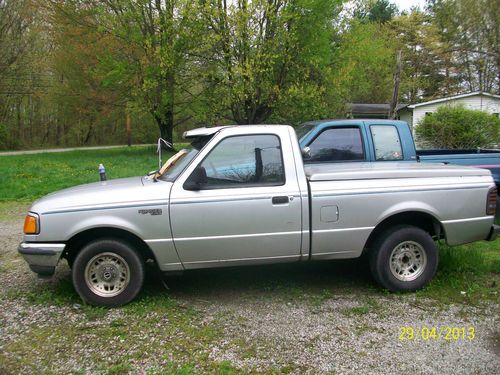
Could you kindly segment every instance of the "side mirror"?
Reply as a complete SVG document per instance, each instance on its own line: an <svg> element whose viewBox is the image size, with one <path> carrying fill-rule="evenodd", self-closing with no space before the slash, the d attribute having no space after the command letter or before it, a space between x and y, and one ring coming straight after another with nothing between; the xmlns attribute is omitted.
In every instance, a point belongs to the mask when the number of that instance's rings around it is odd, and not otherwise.
<svg viewBox="0 0 500 375"><path fill-rule="evenodd" d="M185 182L183 186L184 189L187 190L196 191L201 189L202 185L207 183L207 176L205 168L201 166L197 166L190 176L189 177Z"/></svg>
<svg viewBox="0 0 500 375"><path fill-rule="evenodd" d="M304 159L308 159L311 158L311 151L309 147L307 146L305 147L301 150L302 156Z"/></svg>

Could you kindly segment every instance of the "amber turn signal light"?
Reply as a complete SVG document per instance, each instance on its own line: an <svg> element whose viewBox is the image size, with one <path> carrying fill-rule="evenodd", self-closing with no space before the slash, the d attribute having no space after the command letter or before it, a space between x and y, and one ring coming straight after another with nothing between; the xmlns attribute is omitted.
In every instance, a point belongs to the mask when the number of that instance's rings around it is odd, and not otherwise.
<svg viewBox="0 0 500 375"><path fill-rule="evenodd" d="M24 223L24 233L27 234L38 234L39 232L38 215L30 213L26 216Z"/></svg>

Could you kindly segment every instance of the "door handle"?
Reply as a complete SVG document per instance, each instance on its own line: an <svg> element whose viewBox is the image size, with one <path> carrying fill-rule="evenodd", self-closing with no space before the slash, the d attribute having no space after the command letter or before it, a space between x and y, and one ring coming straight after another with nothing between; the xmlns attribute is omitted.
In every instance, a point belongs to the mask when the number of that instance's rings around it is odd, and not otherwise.
<svg viewBox="0 0 500 375"><path fill-rule="evenodd" d="M272 204L285 204L289 202L289 197L287 196L276 196L272 198Z"/></svg>

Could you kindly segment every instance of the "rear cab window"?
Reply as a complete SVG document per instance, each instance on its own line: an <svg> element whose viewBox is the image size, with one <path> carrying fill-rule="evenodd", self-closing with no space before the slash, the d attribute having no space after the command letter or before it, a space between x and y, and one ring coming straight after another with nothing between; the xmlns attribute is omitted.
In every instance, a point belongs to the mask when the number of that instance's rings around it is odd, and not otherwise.
<svg viewBox="0 0 500 375"><path fill-rule="evenodd" d="M400 137L397 128L392 125L371 125L370 129L373 141L376 161L394 161L403 160L403 155Z"/></svg>

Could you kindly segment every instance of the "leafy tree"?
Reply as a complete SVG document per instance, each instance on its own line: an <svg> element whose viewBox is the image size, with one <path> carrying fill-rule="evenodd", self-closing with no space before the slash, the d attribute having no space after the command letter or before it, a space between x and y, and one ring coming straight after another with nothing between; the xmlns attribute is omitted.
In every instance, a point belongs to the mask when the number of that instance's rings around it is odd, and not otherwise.
<svg viewBox="0 0 500 375"><path fill-rule="evenodd" d="M377 0L371 7L368 15L368 19L373 22L378 22L382 23L390 21L397 13L398 9L396 5L391 3L387 0Z"/></svg>
<svg viewBox="0 0 500 375"><path fill-rule="evenodd" d="M429 15L418 10L413 10L409 13L396 17L389 25L396 37L392 40L399 45L402 50L403 59L402 76L400 95L403 101L414 103L422 100L436 97L448 94L442 91L445 76L443 66L446 64L441 55L442 42L435 26L432 22L432 18Z"/></svg>
<svg viewBox="0 0 500 375"><path fill-rule="evenodd" d="M57 118L53 125L53 129L47 129L47 139L53 130L57 132L56 144L91 144L96 139L105 138L105 134L112 139L116 137L115 129L118 118L125 117L124 113L125 101L119 90L115 87L111 88L103 84L106 76L101 67L101 51L121 50L121 46L111 35L102 35L96 30L88 28L88 24L94 15L94 9L75 9L75 4L68 2L53 2L49 8L50 32L54 46L50 56L50 69L60 78L53 81L53 88L47 94L53 105L59 107ZM66 121L72 116L74 120L70 122Z"/></svg>
<svg viewBox="0 0 500 375"><path fill-rule="evenodd" d="M99 40L104 39L109 41L109 48L104 47L93 51L97 63L93 72L100 77L101 86L114 89L127 107L128 112L147 110L156 122L162 137L172 142L174 126L178 123L175 118L181 118L183 108L182 103L186 103L194 80L191 78L192 67L188 66L190 53L199 40L196 36L195 19L197 3L186 0L170 0L166 1L146 0L91 0L84 2L77 0L52 0L55 8L67 16L74 26L84 32L96 35Z"/></svg>
<svg viewBox="0 0 500 375"><path fill-rule="evenodd" d="M397 45L394 41L395 36L390 29L383 25L376 23L364 23L354 21L348 30L341 35L339 42L339 46L335 54L334 63L335 70L332 91L336 93L342 104L348 102L381 103L388 103L392 95L393 77Z"/></svg>
<svg viewBox="0 0 500 375"><path fill-rule="evenodd" d="M441 106L435 113L425 116L416 128L417 136L423 141L433 147L449 149L470 148L485 147L493 145L497 145L500 140L500 120L497 115L492 115L482 111L476 110L471 110L461 107Z"/></svg>
<svg viewBox="0 0 500 375"><path fill-rule="evenodd" d="M457 91L475 91L500 92L500 9L498 0L431 0L428 5L434 23L438 30L444 46L443 51L448 57L446 66L453 68L449 75L459 80L460 86Z"/></svg>
<svg viewBox="0 0 500 375"><path fill-rule="evenodd" d="M384 23L389 21L393 19L393 17L397 15L398 9L396 5L392 3L388 0L370 0L366 1L360 1L356 4L356 8L354 12L354 17L362 21L367 21L371 22Z"/></svg>
<svg viewBox="0 0 500 375"><path fill-rule="evenodd" d="M332 21L340 11L339 7L340 1L302 0L263 0L228 2L224 0L211 0L204 3L203 16L208 29L205 39L209 56L209 62L204 79L209 88L206 96L207 106L217 113L217 117L241 124L262 123L273 115L277 118L286 111L293 108L297 100L304 100L314 108L308 113L323 113L325 100L322 95L331 57L331 41L333 33Z"/></svg>
<svg viewBox="0 0 500 375"><path fill-rule="evenodd" d="M29 0L19 0L15 1L9 0L0 0L0 49L2 52L0 55L0 76L15 64L26 52L30 47L30 31L29 29L32 24L32 18L33 14L31 9L32 5Z"/></svg>
<svg viewBox="0 0 500 375"><path fill-rule="evenodd" d="M0 122L3 129L1 148L15 148L23 145L24 141L33 137L36 133L37 123L35 117L41 110L40 101L37 96L48 84L46 75L39 68L45 64L41 58L46 50L45 42L39 33L41 21L37 17L36 7L34 1L26 0L0 0Z"/></svg>

